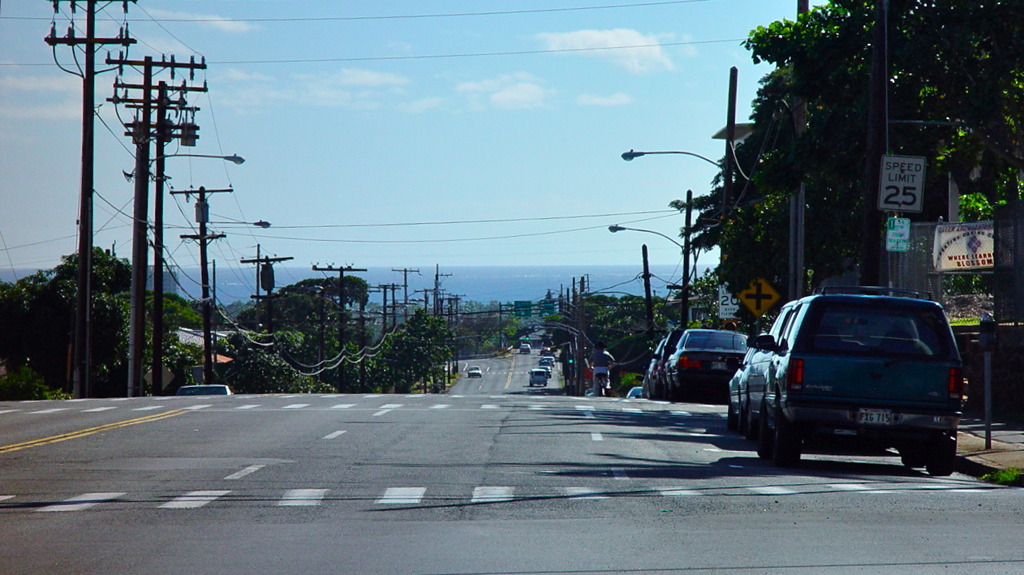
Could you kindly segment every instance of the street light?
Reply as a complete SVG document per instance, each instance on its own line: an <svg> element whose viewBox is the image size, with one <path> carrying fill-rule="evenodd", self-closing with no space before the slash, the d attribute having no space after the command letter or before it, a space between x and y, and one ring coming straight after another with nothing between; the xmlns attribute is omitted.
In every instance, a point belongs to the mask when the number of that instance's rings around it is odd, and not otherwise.
<svg viewBox="0 0 1024 575"><path fill-rule="evenodd" d="M680 316L681 326L685 329L689 320L689 308L688 304L690 279L690 238L692 190L687 190L687 202L684 243L680 243L671 237L658 231L638 228L633 228L616 225L609 226L609 232L614 233L625 230L649 233L660 236L670 241L682 250L684 261L683 283L679 286L680 292Z"/></svg>
<svg viewBox="0 0 1024 575"><path fill-rule="evenodd" d="M237 165L241 165L245 162L244 158L236 154L228 155L217 155L195 154L169 154L162 156L163 158L172 157L182 157L205 158L219 159L231 162Z"/></svg>
<svg viewBox="0 0 1024 575"><path fill-rule="evenodd" d="M630 148L630 150L621 154L622 159L626 161L632 161L633 159L647 155L659 155L668 154L685 155L695 157L713 165L717 167L720 167L718 162L699 154L686 151L636 151Z"/></svg>

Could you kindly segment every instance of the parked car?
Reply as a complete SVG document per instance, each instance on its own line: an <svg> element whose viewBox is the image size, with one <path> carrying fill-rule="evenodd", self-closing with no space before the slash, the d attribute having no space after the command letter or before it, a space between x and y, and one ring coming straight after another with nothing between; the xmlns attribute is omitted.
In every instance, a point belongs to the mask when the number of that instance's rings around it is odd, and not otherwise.
<svg viewBox="0 0 1024 575"><path fill-rule="evenodd" d="M529 387L540 386L547 386L549 376L547 371L541 368L530 369L529 376Z"/></svg>
<svg viewBox="0 0 1024 575"><path fill-rule="evenodd" d="M747 388L752 356L759 350L753 347L749 347L741 362L729 382L729 400L727 414L727 429L746 433L747 427L746 415L744 409L744 399L747 395Z"/></svg>
<svg viewBox="0 0 1024 575"><path fill-rule="evenodd" d="M468 366L467 369L467 378L478 378L482 377L482 369L478 366Z"/></svg>
<svg viewBox="0 0 1024 575"><path fill-rule="evenodd" d="M756 339L754 346L771 354L764 394L760 406L758 454L782 466L797 466L805 444L812 442L827 448L849 445L896 449L907 467L925 467L931 475L949 475L954 469L958 425L961 417L963 385L962 363L953 335L941 306L937 302L900 296L879 288L861 288L861 294L824 293L788 303L777 321L784 325Z"/></svg>
<svg viewBox="0 0 1024 575"><path fill-rule="evenodd" d="M635 386L630 389L626 396L626 399L639 399L644 397L644 388L641 386Z"/></svg>
<svg viewBox="0 0 1024 575"><path fill-rule="evenodd" d="M671 331L662 338L654 350L647 370L644 377L643 384L646 390L646 397L653 399L668 399L667 391L668 387L665 367L669 356L675 348L685 329L676 329Z"/></svg>
<svg viewBox="0 0 1024 575"><path fill-rule="evenodd" d="M747 350L746 339L742 334L726 330L690 329L686 330L666 362L666 375L668 399L675 401L684 400L696 400L723 403L728 403L728 383Z"/></svg>

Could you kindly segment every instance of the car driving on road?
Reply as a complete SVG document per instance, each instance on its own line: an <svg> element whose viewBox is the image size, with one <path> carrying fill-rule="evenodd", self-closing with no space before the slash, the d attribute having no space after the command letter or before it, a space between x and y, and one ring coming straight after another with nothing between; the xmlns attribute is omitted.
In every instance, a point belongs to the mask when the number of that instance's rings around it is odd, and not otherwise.
<svg viewBox="0 0 1024 575"><path fill-rule="evenodd" d="M725 330L689 329L684 332L677 345L666 362L666 379L668 386L668 399L675 401L682 400L696 400L720 403L728 403L728 383L747 350L746 337L736 332Z"/></svg>

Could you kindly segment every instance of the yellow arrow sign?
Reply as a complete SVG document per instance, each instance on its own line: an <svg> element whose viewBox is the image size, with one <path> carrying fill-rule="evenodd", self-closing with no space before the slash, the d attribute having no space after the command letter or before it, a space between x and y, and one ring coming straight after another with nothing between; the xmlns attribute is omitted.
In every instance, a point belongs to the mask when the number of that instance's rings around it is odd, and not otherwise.
<svg viewBox="0 0 1024 575"><path fill-rule="evenodd" d="M740 292L737 296L744 305L755 317L759 318L779 301L780 297L779 293L764 279L759 278L753 280L746 289Z"/></svg>

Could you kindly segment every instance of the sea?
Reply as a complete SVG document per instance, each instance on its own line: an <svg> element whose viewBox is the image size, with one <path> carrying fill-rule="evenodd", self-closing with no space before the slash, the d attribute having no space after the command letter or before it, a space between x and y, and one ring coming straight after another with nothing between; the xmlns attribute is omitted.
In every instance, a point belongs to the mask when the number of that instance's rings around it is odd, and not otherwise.
<svg viewBox="0 0 1024 575"><path fill-rule="evenodd" d="M408 291L410 300L423 298L423 290L434 290L436 281L446 297L459 297L464 302L489 303L493 302L538 301L550 295L554 297L579 287L581 278L585 278L587 293L602 293L615 296L644 294L641 265L579 266L440 266L415 268L405 273L390 267L368 267L366 271L345 273L365 279L371 287L396 284L402 286L408 276ZM218 302L224 305L240 301L249 301L255 293L256 279L256 266L218 266L214 273L215 293ZM338 275L312 271L310 267L280 265L275 266L274 280L276 289L310 278L333 277ZM173 291L187 298L199 298L199 269L175 270L176 283L166 278L167 291ZM651 265L652 293L663 296L668 292L666 285L680 282L682 269L678 266ZM35 270L0 270L0 281L11 282L32 274ZM404 289L399 287L397 293L399 298L404 298ZM698 266L698 277L705 271ZM381 296L377 294L370 299L377 301Z"/></svg>

